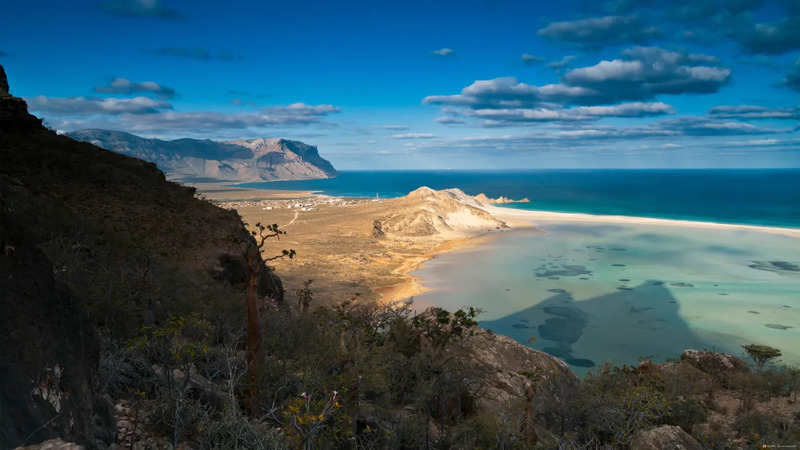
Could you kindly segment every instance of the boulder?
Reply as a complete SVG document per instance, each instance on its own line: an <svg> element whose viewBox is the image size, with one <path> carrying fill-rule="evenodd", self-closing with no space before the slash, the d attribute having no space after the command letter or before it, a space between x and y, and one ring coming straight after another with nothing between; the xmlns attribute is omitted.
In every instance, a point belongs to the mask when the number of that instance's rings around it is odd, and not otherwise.
<svg viewBox="0 0 800 450"><path fill-rule="evenodd" d="M521 412L524 408L523 404L530 389L537 390L547 389L560 385L569 385L578 383L578 378L565 362L560 359L528 347L508 337L483 330L477 330L475 334L466 339L471 363L474 367L474 373L480 374L482 386L475 399L475 406L478 411L501 415L511 408Z"/></svg>
<svg viewBox="0 0 800 450"><path fill-rule="evenodd" d="M641 430L634 434L633 438L630 445L630 450L702 450L702 447L697 440L677 426L666 425L646 430Z"/></svg>

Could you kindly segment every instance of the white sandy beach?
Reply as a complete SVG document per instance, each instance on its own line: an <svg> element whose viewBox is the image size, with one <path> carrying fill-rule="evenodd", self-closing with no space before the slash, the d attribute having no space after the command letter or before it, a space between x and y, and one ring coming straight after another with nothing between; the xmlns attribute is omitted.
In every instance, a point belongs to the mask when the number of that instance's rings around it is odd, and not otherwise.
<svg viewBox="0 0 800 450"><path fill-rule="evenodd" d="M535 225L537 221L575 222L640 225L651 225L692 228L729 230L748 231L783 235L793 237L800 237L800 229L736 224L728 224L720 223L640 217L584 214L578 213L567 213L533 210L526 210L492 206L487 206L483 209L513 227L525 227Z"/></svg>

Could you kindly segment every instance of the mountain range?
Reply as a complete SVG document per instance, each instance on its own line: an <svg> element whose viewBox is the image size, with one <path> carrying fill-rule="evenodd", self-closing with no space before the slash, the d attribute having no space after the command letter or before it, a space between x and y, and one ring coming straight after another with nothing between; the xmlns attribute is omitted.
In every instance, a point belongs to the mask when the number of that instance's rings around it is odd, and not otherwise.
<svg viewBox="0 0 800 450"><path fill-rule="evenodd" d="M185 182L202 181L258 182L265 181L331 178L339 175L331 163L319 155L317 147L298 141L262 138L245 140L221 141L190 139L164 140L144 138L124 132L98 129L87 129L66 133L70 138L90 143L122 154L153 162L172 179Z"/></svg>

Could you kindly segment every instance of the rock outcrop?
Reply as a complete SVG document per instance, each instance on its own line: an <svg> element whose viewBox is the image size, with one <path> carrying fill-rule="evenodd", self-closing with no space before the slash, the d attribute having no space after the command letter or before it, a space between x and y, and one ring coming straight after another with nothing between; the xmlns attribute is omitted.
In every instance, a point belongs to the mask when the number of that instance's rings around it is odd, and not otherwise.
<svg viewBox="0 0 800 450"><path fill-rule="evenodd" d="M0 184L0 292L2 296L0 300L0 370L0 448L11 448L58 437L88 443L95 439L92 384L95 378L99 356L99 343L91 322L79 299L64 284L54 280L52 263L37 246L27 224L19 222L5 201L9 192ZM99 420L95 422L107 423L109 418Z"/></svg>
<svg viewBox="0 0 800 450"><path fill-rule="evenodd" d="M504 204L511 203L529 203L530 201L527 197L520 200L515 200L502 196L498 198L494 199L490 198L483 193L481 193L474 197L479 202L484 205Z"/></svg>
<svg viewBox="0 0 800 450"><path fill-rule="evenodd" d="M480 382L484 384L476 400L477 409L500 416L510 408L522 411L527 389L544 389L548 386L578 384L578 378L565 362L558 358L525 346L508 337L483 330L479 330L467 339L471 363L474 367L472 373L481 374Z"/></svg>
<svg viewBox="0 0 800 450"><path fill-rule="evenodd" d="M428 236L440 234L457 234L508 228L506 224L482 209L479 202L459 189L449 189L437 191L427 187L421 187L408 194L407 199L413 201L413 208L407 208L391 216L381 218L382 232L389 234L412 236Z"/></svg>
<svg viewBox="0 0 800 450"><path fill-rule="evenodd" d="M633 437L630 446L630 450L702 450L703 447L693 437L677 426L673 426L665 425L648 430L638 431Z"/></svg>
<svg viewBox="0 0 800 450"><path fill-rule="evenodd" d="M702 372L711 374L714 373L725 372L730 374L745 373L750 371L746 364L739 358L729 354L723 353L693 350L689 349L684 351L680 356L680 360L692 365Z"/></svg>
<svg viewBox="0 0 800 450"><path fill-rule="evenodd" d="M10 90L4 68L0 65L0 133L17 132L35 132L43 130L41 120L28 113L27 105L23 99L15 97L10 94Z"/></svg>
<svg viewBox="0 0 800 450"><path fill-rule="evenodd" d="M155 163L162 170L173 179L187 181L208 179L231 182L254 182L280 180L334 178L338 173L330 163L319 155L317 147L294 141L282 139L254 139L217 142L209 140L181 139L168 141L143 138L123 132L97 129L88 129L68 133L69 137L123 154Z"/></svg>
<svg viewBox="0 0 800 450"><path fill-rule="evenodd" d="M10 95L9 89L9 85L7 79L4 68L0 65L0 96L3 96Z"/></svg>

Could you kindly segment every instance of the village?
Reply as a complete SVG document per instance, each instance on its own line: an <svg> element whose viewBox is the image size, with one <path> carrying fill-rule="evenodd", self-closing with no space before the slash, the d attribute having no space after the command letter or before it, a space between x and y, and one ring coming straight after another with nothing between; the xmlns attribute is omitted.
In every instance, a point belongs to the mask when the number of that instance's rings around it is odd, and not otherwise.
<svg viewBox="0 0 800 450"><path fill-rule="evenodd" d="M262 210L291 209L298 211L311 211L318 207L327 205L332 206L342 206L353 205L372 202L380 202L380 198L354 198L336 197L325 195L316 195L308 197L282 198L257 199L239 200L214 200L214 203L224 209L233 210L244 208L260 207Z"/></svg>

